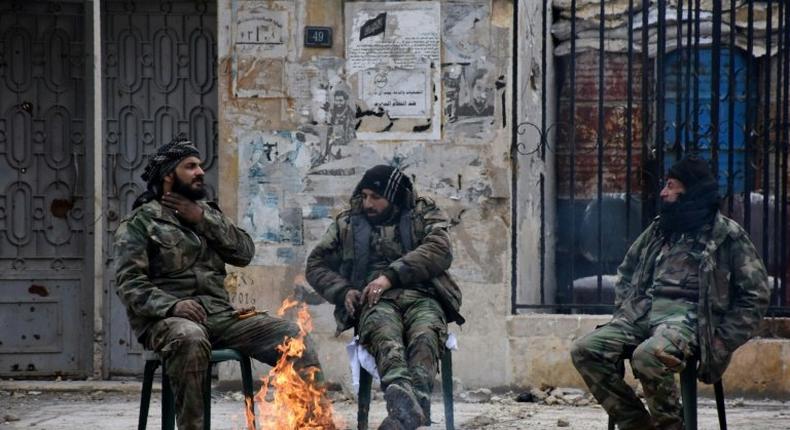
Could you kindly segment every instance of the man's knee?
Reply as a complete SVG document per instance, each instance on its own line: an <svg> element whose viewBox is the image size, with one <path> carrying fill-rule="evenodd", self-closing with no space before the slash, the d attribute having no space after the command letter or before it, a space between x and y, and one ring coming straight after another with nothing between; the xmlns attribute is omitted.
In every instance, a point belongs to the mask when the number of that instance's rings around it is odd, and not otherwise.
<svg viewBox="0 0 790 430"><path fill-rule="evenodd" d="M204 329L196 323L191 324L184 324L180 325L174 339L178 341L182 348L197 349L205 349L210 350L210 343Z"/></svg>
<svg viewBox="0 0 790 430"><path fill-rule="evenodd" d="M571 345L570 354L575 367L580 368L588 359L591 348L591 346L588 341L588 337L584 336L575 340Z"/></svg>
<svg viewBox="0 0 790 430"><path fill-rule="evenodd" d="M183 371L202 371L207 367L210 357L211 346L204 328L196 323L190 322L183 322L172 326L173 332L169 335L170 340L162 347L160 352L168 359L169 367Z"/></svg>
<svg viewBox="0 0 790 430"><path fill-rule="evenodd" d="M670 352L653 342L647 341L639 345L634 352L631 360L631 364L636 374L641 377L653 379L662 377L668 372L682 364L682 360L674 356Z"/></svg>

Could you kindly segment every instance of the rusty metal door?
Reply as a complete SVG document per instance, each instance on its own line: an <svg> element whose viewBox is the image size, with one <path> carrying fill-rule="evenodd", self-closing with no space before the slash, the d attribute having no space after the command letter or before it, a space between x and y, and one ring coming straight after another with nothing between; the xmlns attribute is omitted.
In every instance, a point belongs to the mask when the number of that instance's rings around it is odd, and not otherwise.
<svg viewBox="0 0 790 430"><path fill-rule="evenodd" d="M19 1L0 3L0 376L15 378L56 374L83 375L90 373L91 337L83 334L92 332L91 306L93 289L86 256L91 245L86 233L90 221L86 213L87 178L85 156L90 153L89 141L86 137L86 67L84 2L43 2Z"/></svg>
<svg viewBox="0 0 790 430"><path fill-rule="evenodd" d="M128 214L135 199L146 188L140 177L149 155L179 132L186 132L201 150L210 198L214 199L217 180L217 116L216 3L202 1L106 1L102 3L103 76L104 88L105 201L106 222L105 265L105 312L107 323L105 342L105 367L109 374L141 374L143 365L140 346L129 327L125 310L115 293L113 266L111 255L113 234L121 219Z"/></svg>

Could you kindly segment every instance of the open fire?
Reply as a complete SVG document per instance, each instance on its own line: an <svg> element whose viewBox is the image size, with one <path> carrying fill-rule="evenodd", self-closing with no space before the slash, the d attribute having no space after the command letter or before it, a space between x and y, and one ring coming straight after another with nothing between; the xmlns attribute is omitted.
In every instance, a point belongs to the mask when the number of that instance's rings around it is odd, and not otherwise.
<svg viewBox="0 0 790 430"><path fill-rule="evenodd" d="M312 320L306 304L287 298L276 313L281 316L291 309L295 309L297 314L296 322L299 328L299 334L293 338L287 338L277 347L282 356L264 379L262 389L254 396L257 416L253 417L248 411L247 429L274 430L335 429L332 406L326 395L326 389L315 381L318 369L312 368L298 372L292 363L303 354L305 349L305 338L312 329Z"/></svg>

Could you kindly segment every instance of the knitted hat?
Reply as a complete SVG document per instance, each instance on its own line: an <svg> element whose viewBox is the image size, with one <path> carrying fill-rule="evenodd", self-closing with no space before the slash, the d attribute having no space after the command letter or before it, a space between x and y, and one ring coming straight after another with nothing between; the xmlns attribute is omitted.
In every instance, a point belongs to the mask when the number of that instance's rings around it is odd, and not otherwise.
<svg viewBox="0 0 790 430"><path fill-rule="evenodd" d="M181 132L168 143L161 146L153 156L149 160L141 177L147 183L149 187L158 185L166 175L173 171L178 164L184 159L190 156L200 157L200 152L188 138Z"/></svg>
<svg viewBox="0 0 790 430"><path fill-rule="evenodd" d="M396 167L384 165L378 165L366 171L354 192L354 196L360 194L363 189L370 189L385 198L391 203L402 207L406 206L408 195L413 189L411 180Z"/></svg>
<svg viewBox="0 0 790 430"><path fill-rule="evenodd" d="M690 189L699 183L708 182L716 182L713 176L707 161L695 155L690 155L675 163L669 170L667 177L677 179L683 184L686 189Z"/></svg>

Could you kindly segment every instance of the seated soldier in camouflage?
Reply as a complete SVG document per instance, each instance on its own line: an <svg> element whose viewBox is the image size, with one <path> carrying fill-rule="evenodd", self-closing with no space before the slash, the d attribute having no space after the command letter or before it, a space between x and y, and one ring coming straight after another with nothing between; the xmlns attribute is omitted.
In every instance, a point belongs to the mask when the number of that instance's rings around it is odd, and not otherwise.
<svg viewBox="0 0 790 430"><path fill-rule="evenodd" d="M149 162L142 176L147 183L147 190L134 203L133 210L121 223L115 235L114 255L116 266L117 293L125 306L131 326L139 340L146 348L164 356L175 395L178 429L203 429L203 386L212 348L232 348L273 366L279 357L276 347L287 336L296 336L299 331L296 324L261 313L242 319L243 311L234 309L224 288L225 265L246 266L254 256L254 244L248 235L220 212L216 204L206 201L200 155L196 147L181 135L159 149ZM303 374L313 372L321 379L319 362L312 343L308 341L303 357L294 364Z"/></svg>
<svg viewBox="0 0 790 430"><path fill-rule="evenodd" d="M690 156L678 162L669 171L667 182L660 194L662 201L659 217L634 241L618 271L614 316L610 322L574 342L571 353L573 361L594 396L622 430L683 429L683 422L674 376L687 365L696 365L692 358L699 357L698 376L703 382L711 384L720 380L734 351L751 337L768 305L769 293L766 270L747 234L737 223L718 212L718 186L705 160ZM629 357L635 376L641 381L650 413L616 370Z"/></svg>
<svg viewBox="0 0 790 430"><path fill-rule="evenodd" d="M307 259L306 279L324 298L334 304L339 333L351 327L356 327L361 342L375 358L387 404L388 415L379 429L410 429L430 424L430 397L439 359L443 351L449 322L464 323L458 312L461 300L460 290L447 273L452 261L451 244L447 229L447 219L431 200L415 197L410 179L394 167L379 165L367 171L353 193L350 209L339 214Z"/></svg>

